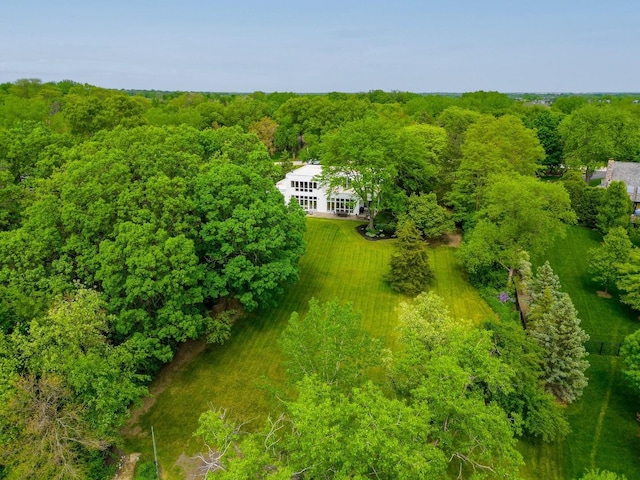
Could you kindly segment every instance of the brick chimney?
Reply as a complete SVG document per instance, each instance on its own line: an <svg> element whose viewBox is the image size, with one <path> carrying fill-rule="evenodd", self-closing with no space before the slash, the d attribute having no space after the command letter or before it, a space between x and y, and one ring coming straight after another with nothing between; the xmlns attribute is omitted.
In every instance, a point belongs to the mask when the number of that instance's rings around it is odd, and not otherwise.
<svg viewBox="0 0 640 480"><path fill-rule="evenodd" d="M602 183L603 186L606 187L608 186L612 179L613 174L613 170L614 160L612 157L608 162L607 169L604 180Z"/></svg>

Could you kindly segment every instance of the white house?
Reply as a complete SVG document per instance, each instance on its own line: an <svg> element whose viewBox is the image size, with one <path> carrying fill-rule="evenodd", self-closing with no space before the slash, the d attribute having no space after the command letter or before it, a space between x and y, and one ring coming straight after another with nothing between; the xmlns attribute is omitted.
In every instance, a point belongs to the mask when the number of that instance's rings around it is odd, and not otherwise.
<svg viewBox="0 0 640 480"><path fill-rule="evenodd" d="M329 196L326 188L321 185L318 178L322 171L321 165L308 164L290 172L276 184L287 204L293 197L308 214L319 213L333 213L340 216L347 216L361 213L363 206L358 200L352 189L337 189Z"/></svg>

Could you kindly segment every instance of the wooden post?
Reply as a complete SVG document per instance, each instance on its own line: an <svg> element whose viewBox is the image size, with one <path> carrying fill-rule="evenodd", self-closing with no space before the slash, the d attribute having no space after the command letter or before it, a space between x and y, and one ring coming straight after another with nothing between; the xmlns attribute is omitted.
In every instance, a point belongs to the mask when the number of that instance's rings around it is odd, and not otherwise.
<svg viewBox="0 0 640 480"><path fill-rule="evenodd" d="M151 426L152 440L154 455L154 461L156 469L156 475L158 480L160 480L159 471L159 467L157 457L157 452L155 438L153 426Z"/></svg>

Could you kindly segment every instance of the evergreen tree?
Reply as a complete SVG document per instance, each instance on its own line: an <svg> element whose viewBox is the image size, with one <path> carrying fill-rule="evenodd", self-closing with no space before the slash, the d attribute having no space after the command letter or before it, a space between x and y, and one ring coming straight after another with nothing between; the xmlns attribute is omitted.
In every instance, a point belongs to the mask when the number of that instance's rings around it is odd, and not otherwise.
<svg viewBox="0 0 640 480"><path fill-rule="evenodd" d="M580 397L587 384L587 379L584 372L590 365L585 358L587 354L583 344L590 338L581 327L577 312L568 294L561 292L558 278L553 272L547 261L538 271L536 277L531 283L531 307L527 329L528 336L544 349L543 362L543 379L546 390L560 400L569 404Z"/></svg>
<svg viewBox="0 0 640 480"><path fill-rule="evenodd" d="M397 231L398 240L395 246L396 250L391 257L390 264L391 270L385 277L394 291L410 295L415 295L423 291L432 277L432 272L430 267L426 243L422 240L421 235L414 222L410 220L406 220L399 225Z"/></svg>

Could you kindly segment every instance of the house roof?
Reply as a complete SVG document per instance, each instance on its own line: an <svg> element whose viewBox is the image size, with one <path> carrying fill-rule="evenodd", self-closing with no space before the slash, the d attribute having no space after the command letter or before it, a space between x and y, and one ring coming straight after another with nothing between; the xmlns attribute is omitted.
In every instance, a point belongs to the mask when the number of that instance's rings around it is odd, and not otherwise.
<svg viewBox="0 0 640 480"><path fill-rule="evenodd" d="M601 185L606 188L612 181L623 181L628 188L635 188L640 187L640 163L632 162L622 162L610 160L607 169L606 175Z"/></svg>
<svg viewBox="0 0 640 480"><path fill-rule="evenodd" d="M308 164L303 166L288 173L287 177L291 176L300 177L313 177L322 173L322 169L321 165Z"/></svg>

